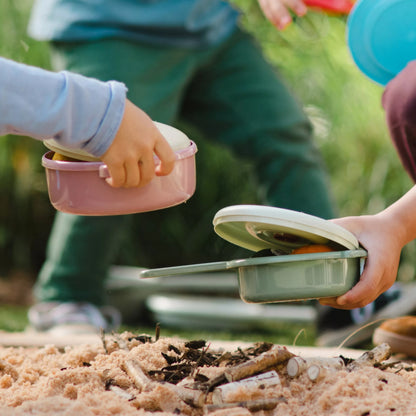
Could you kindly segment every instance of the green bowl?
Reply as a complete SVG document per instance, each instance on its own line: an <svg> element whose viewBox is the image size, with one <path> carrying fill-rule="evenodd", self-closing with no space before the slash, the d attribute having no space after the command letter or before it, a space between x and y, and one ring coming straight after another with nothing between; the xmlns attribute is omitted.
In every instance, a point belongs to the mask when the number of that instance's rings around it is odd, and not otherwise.
<svg viewBox="0 0 416 416"><path fill-rule="evenodd" d="M237 260L180 266L165 268L144 270L140 274L140 278L151 278L195 274L203 272L235 271L239 284L239 291L241 299L248 303L268 303L283 302L339 296L351 289L359 279L367 255L366 251L361 249L331 252L259 257Z"/></svg>
<svg viewBox="0 0 416 416"><path fill-rule="evenodd" d="M338 296L344 294L358 282L367 254L365 250L348 250L344 251L277 256L269 257L251 258L227 262L227 268L238 270L239 290L241 299L248 303L268 303L322 298Z"/></svg>

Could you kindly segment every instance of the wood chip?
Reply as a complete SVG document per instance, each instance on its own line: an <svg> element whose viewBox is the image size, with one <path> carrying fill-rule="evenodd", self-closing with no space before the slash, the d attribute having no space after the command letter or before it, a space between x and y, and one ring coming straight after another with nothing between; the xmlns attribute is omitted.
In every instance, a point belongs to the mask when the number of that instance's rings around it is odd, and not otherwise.
<svg viewBox="0 0 416 416"><path fill-rule="evenodd" d="M270 387L276 386L281 384L279 375L274 370L251 377L234 382L224 384L214 389L212 397L213 404L219 404L229 402L233 400L228 399L235 391L242 387L253 389L264 389Z"/></svg>
<svg viewBox="0 0 416 416"><path fill-rule="evenodd" d="M391 357L391 348L386 342L377 346L373 349L364 353L358 358L347 365L347 370L352 371L361 368L364 366L373 366L381 363Z"/></svg>
<svg viewBox="0 0 416 416"><path fill-rule="evenodd" d="M224 374L225 378L230 382L237 381L251 376L261 372L279 364L287 362L294 354L290 353L286 348L277 346L269 350L248 361L242 363L236 366L225 369Z"/></svg>
<svg viewBox="0 0 416 416"><path fill-rule="evenodd" d="M135 386L139 391L139 392L144 391L152 387L153 382L145 373L138 362L134 359L126 360L123 366L124 371L131 377L133 381Z"/></svg>
<svg viewBox="0 0 416 416"><path fill-rule="evenodd" d="M113 392L120 397L128 401L131 401L135 399L136 397L128 392L124 390L118 386L114 385L110 385L107 389Z"/></svg>
<svg viewBox="0 0 416 416"><path fill-rule="evenodd" d="M333 368L339 370L345 367L344 360L340 357L310 357L304 358L297 356L289 359L286 369L289 376L292 377L296 377L308 370L311 366L318 367L324 367Z"/></svg>

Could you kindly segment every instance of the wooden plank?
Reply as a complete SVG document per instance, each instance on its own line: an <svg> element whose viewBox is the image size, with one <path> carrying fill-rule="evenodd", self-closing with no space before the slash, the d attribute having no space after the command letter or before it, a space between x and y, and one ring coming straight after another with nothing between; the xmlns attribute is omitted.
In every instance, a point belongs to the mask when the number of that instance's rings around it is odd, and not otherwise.
<svg viewBox="0 0 416 416"><path fill-rule="evenodd" d="M46 333L26 332L15 332L13 333L0 331L0 346L7 347L42 347L46 345L54 345L59 348L63 348L67 346L80 345L84 344L97 345L103 344L102 343L99 335L91 334L67 335L54 335Z"/></svg>

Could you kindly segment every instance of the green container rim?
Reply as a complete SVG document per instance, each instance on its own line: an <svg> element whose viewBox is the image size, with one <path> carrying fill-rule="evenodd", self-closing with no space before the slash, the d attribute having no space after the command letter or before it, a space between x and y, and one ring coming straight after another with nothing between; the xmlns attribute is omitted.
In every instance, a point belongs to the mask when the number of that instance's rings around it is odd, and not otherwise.
<svg viewBox="0 0 416 416"><path fill-rule="evenodd" d="M345 259L354 258L367 258L367 252L361 248L357 250L348 250L333 252L310 253L300 254L293 254L277 256L273 256L250 258L245 259L233 260L227 262L227 269L250 266L270 265L282 263L294 263L303 261L320 260Z"/></svg>
<svg viewBox="0 0 416 416"><path fill-rule="evenodd" d="M364 250L361 249L357 250L348 250L333 252L312 253L262 257L225 261L213 262L161 268L150 269L140 272L140 278L152 278L172 276L186 274L221 271L237 269L241 267L268 265L272 265L282 263L294 263L302 261L327 260L338 259L361 258L366 258L368 253Z"/></svg>

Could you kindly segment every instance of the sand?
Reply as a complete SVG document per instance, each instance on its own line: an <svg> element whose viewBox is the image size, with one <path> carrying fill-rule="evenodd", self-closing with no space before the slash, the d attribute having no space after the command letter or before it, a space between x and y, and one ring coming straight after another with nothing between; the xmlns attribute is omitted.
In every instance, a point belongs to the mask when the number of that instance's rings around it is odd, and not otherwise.
<svg viewBox="0 0 416 416"><path fill-rule="evenodd" d="M348 367L338 370L327 368L324 376L314 382L310 380L305 371L293 379L286 374L287 360L273 367L281 381L270 386L262 385L236 388L235 392L227 395L227 402L275 400L275 407L271 410L250 410L229 403L225 409L212 408L212 393L204 395L203 407L194 407L173 389L188 389L197 380L199 387L222 375L225 369L262 355L271 345L256 345L231 351L213 350L209 343L189 346L185 340L166 338L144 342L144 337L137 337L130 333L124 333L119 336L106 338L103 344L73 346L62 349L52 345L35 348L0 347L0 416L38 415L63 416L121 415L126 416L163 415L184 415L197 416L207 414L214 416L285 416L344 415L353 416L416 415L416 366L410 362L399 361L376 368L370 365L349 372ZM138 362L151 384L141 389L126 371L126 362ZM168 377L176 384L167 382ZM293 355L288 347L289 356Z"/></svg>

